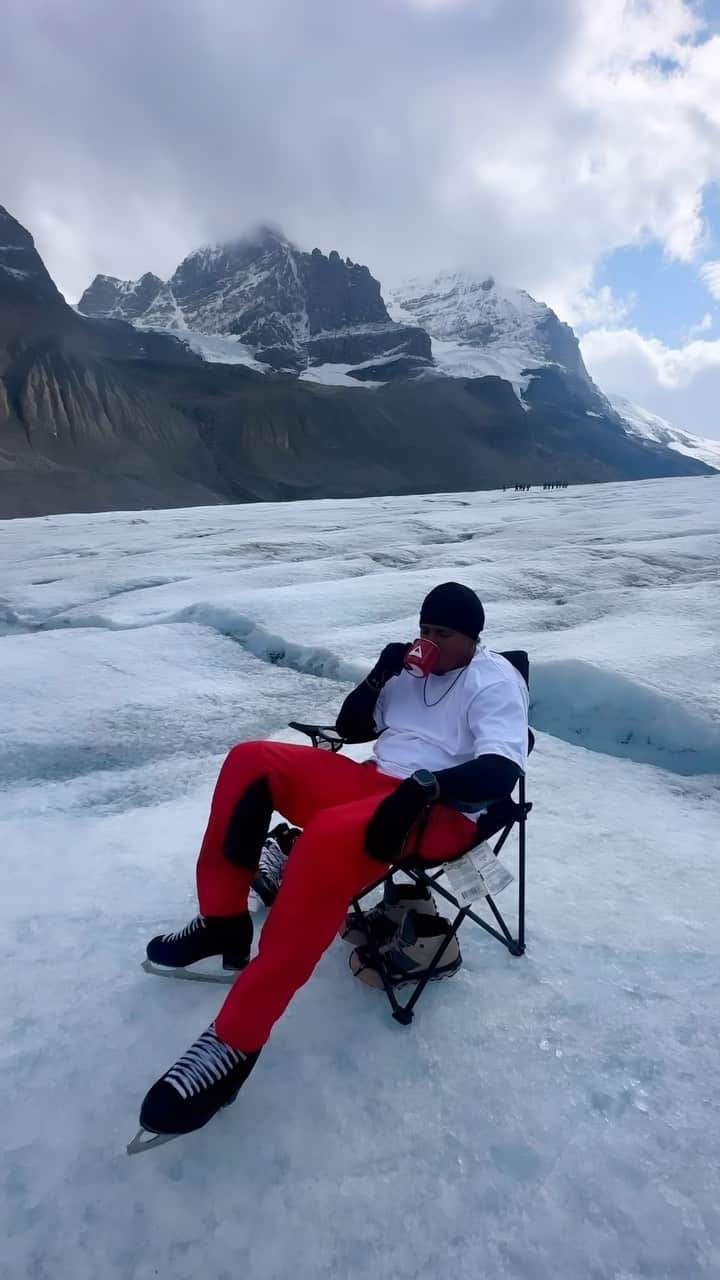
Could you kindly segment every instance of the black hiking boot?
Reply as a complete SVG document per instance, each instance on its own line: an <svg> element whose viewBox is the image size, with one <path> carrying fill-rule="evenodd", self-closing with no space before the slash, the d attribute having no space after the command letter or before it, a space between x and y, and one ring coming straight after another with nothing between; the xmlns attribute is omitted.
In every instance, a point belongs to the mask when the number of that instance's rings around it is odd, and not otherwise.
<svg viewBox="0 0 720 1280"><path fill-rule="evenodd" d="M339 936L351 946L361 946L372 940L378 948L388 945L395 937L407 911L413 910L420 914L437 916L437 905L429 888L415 883L396 883L389 879L384 886L383 899L361 917L353 910L349 912L339 932Z"/></svg>
<svg viewBox="0 0 720 1280"><path fill-rule="evenodd" d="M410 910L406 914L394 941L381 952L380 959L386 981L394 990L424 979L439 980L453 975L462 966L462 957L456 935L452 933L451 922L442 916L429 916ZM352 974L371 987L382 989L384 984L376 959L367 946L360 946L351 953L349 962ZM435 962L442 947L442 952L437 963Z"/></svg>

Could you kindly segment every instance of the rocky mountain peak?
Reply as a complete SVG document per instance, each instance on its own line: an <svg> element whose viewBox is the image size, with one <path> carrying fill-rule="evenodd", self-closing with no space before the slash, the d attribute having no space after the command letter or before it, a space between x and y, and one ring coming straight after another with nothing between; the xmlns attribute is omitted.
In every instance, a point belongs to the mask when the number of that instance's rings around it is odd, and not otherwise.
<svg viewBox="0 0 720 1280"><path fill-rule="evenodd" d="M405 375L430 364L430 341L416 325L396 324L390 319L377 281L366 266L345 259L334 249L326 256L317 248L308 253L297 248L277 228L262 226L249 235L217 245L200 248L187 255L166 283L148 275L139 281L122 282L112 277L98 277L80 299L79 310L90 317L128 319L144 327L168 329L183 333L236 337L253 358L273 369L299 373L312 366L328 363L366 364L376 359L394 361Z"/></svg>
<svg viewBox="0 0 720 1280"><path fill-rule="evenodd" d="M560 365L566 372L589 382L575 334L545 303L536 301L527 291L498 285L493 276L448 270L428 279L415 278L386 292L390 313L397 320L413 321L423 326L435 341L434 352L441 366L445 356L453 372L470 371L473 366L473 352L477 352L476 370L479 375L495 372L518 383L524 370L548 364Z"/></svg>
<svg viewBox="0 0 720 1280"><path fill-rule="evenodd" d="M78 314L75 308L68 305L50 277L29 233L6 209L0 207L0 376L9 353L30 352L28 370L33 367L32 360L44 358L41 352L52 349L64 362L108 357L120 359L190 365L200 363L197 356L175 338L164 334L141 333L131 324L110 314L99 323ZM106 297L109 312L119 289L123 293L123 282L99 275L91 288L96 297ZM163 282L148 273L136 286L142 285L149 297ZM132 305L131 291L125 289L125 306Z"/></svg>
<svg viewBox="0 0 720 1280"><path fill-rule="evenodd" d="M2 236L2 245L4 249L12 248L19 249L34 248L34 242L32 236L9 212L4 206L0 205L0 232Z"/></svg>
<svg viewBox="0 0 720 1280"><path fill-rule="evenodd" d="M26 301L64 305L64 300L54 284L36 248L32 236L4 207L0 205L0 296L2 300L17 302Z"/></svg>
<svg viewBox="0 0 720 1280"><path fill-rule="evenodd" d="M429 328L433 336L483 344L514 333L531 342L537 327L551 312L544 303L538 303L524 291L499 287L492 276L476 276L471 273L446 271L428 279L412 279L388 292L388 300L392 308L412 315Z"/></svg>
<svg viewBox="0 0 720 1280"><path fill-rule="evenodd" d="M137 281L126 282L114 277L100 274L95 277L92 283L83 295L82 301L87 305L78 307L86 314L105 318L133 320L144 314L157 295L163 284L162 279L148 271Z"/></svg>

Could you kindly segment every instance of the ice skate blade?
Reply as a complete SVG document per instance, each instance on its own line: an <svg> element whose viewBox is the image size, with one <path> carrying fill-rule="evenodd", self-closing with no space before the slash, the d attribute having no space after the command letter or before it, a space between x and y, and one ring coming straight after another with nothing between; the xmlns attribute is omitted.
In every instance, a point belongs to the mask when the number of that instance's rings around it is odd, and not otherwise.
<svg viewBox="0 0 720 1280"><path fill-rule="evenodd" d="M126 1147L126 1151L128 1155L140 1154L171 1142L179 1138L189 1136L185 1133L175 1134L155 1134L141 1126L136 1135ZM239 1092L239 1088L221 1105L221 1110L233 1104L236 1100Z"/></svg>
<svg viewBox="0 0 720 1280"><path fill-rule="evenodd" d="M141 1127L136 1135L126 1148L126 1153L129 1155L140 1154L171 1142L184 1135L176 1134L153 1134Z"/></svg>
<svg viewBox="0 0 720 1280"><path fill-rule="evenodd" d="M182 980L229 985L233 983L242 971L241 969L221 970L215 973L210 973L184 968L173 968L156 965L148 959L144 959L141 966L146 973L176 980Z"/></svg>

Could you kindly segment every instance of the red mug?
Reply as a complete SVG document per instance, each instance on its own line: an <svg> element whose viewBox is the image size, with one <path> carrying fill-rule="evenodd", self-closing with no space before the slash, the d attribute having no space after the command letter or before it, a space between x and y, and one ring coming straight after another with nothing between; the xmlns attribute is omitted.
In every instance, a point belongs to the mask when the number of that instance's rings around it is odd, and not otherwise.
<svg viewBox="0 0 720 1280"><path fill-rule="evenodd" d="M418 638L412 644L404 659L404 665L413 675L425 677L429 675L434 668L440 653L439 646L427 639Z"/></svg>

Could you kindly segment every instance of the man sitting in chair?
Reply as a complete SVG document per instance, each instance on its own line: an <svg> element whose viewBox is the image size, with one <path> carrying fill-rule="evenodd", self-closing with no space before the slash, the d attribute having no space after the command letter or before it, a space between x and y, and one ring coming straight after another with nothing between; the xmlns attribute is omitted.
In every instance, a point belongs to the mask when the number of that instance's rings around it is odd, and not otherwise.
<svg viewBox="0 0 720 1280"><path fill-rule="evenodd" d="M146 949L150 966L182 970L210 956L222 956L224 968L240 972L213 1024L147 1093L139 1116L142 1129L157 1135L178 1135L198 1129L233 1099L253 1068L274 1025L340 929L350 941L363 942L345 918L351 901L408 852L435 863L455 858L474 844L476 816L492 801L509 796L526 764L528 740L528 689L523 679L507 659L486 649L479 638L484 626L484 608L472 589L450 581L434 588L422 602L419 633L437 647L432 673L424 677L405 668L411 644L388 643L368 677L346 698L337 720L337 732L350 742L375 740L373 758L362 763L308 746L256 740L232 748L221 768L197 865L198 915L180 931L153 938ZM276 898L264 926L257 957L249 959L253 931L247 900L274 809L303 829L294 846ZM394 930L393 911L411 909L413 920L404 945L417 948L413 961L421 971L423 939L436 948L445 923L411 886L395 886L395 898L374 914L380 942L385 914ZM353 971L373 982L372 966L361 944L353 956ZM442 970L456 969L460 957L449 948ZM412 842L421 817L426 818L419 851Z"/></svg>

